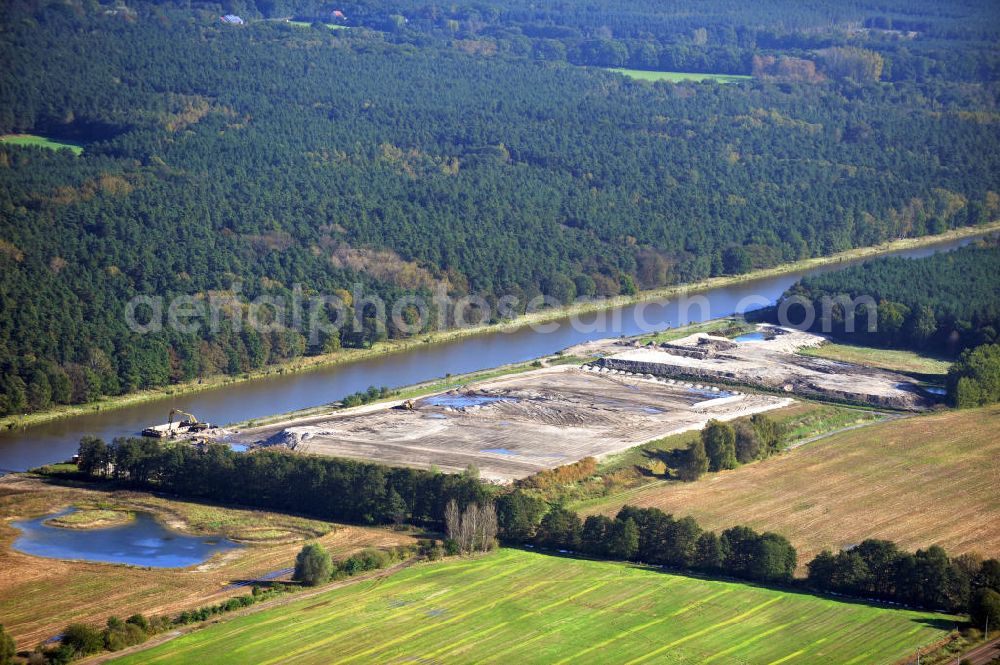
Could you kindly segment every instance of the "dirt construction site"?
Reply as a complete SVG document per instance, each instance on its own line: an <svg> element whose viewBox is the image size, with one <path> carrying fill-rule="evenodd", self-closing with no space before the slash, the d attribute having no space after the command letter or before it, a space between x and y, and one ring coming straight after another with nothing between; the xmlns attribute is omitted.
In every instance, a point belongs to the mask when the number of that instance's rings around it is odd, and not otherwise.
<svg viewBox="0 0 1000 665"><path fill-rule="evenodd" d="M700 333L665 343L632 348L620 341L589 349L604 356L598 363L600 372L627 371L666 377L745 385L815 398L836 400L904 410L919 411L931 406L934 400L913 383L910 377L895 372L796 354L797 349L824 343L825 338L807 332L771 326L760 326L758 331L736 341Z"/></svg>
<svg viewBox="0 0 1000 665"><path fill-rule="evenodd" d="M596 367L563 366L541 369L487 381L450 392L424 397L411 403L384 403L245 430L238 435L242 441L285 446L303 453L362 459L421 468L436 467L445 472L461 471L474 464L484 479L503 483L589 456L602 457L667 435L700 428L710 419L728 420L788 405L790 398L751 394L625 372L599 372Z"/></svg>

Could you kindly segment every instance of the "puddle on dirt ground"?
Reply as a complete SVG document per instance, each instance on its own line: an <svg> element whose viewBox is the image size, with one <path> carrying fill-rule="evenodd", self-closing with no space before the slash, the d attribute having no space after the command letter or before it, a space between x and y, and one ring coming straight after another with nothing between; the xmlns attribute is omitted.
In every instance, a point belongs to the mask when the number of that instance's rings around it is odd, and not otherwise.
<svg viewBox="0 0 1000 665"><path fill-rule="evenodd" d="M642 407L642 412L649 414L662 414L663 410L658 408L652 407Z"/></svg>
<svg viewBox="0 0 1000 665"><path fill-rule="evenodd" d="M733 396L736 393L720 390L718 392L708 389L688 388L687 392L705 397L711 399L729 397Z"/></svg>
<svg viewBox="0 0 1000 665"><path fill-rule="evenodd" d="M425 417L431 419L447 419L447 416L445 414L437 413L429 413L431 414L426 414Z"/></svg>
<svg viewBox="0 0 1000 665"><path fill-rule="evenodd" d="M234 443L230 443L229 446L230 450L237 452L248 452L249 446L245 444Z"/></svg>
<svg viewBox="0 0 1000 665"><path fill-rule="evenodd" d="M126 564L156 568L181 568L203 563L217 552L238 548L238 544L223 538L190 536L173 531L160 524L150 513L137 512L134 519L126 524L106 528L70 529L45 524L48 520L75 512L75 508L59 512L34 519L10 523L21 532L11 547L17 551L40 557Z"/></svg>
<svg viewBox="0 0 1000 665"><path fill-rule="evenodd" d="M512 398L497 396L479 395L445 394L427 398L426 403L433 406L460 408L490 404L498 402L511 401L516 401Z"/></svg>
<svg viewBox="0 0 1000 665"><path fill-rule="evenodd" d="M516 456L518 453L505 448L492 448L488 449L483 449L479 452L506 455L512 455Z"/></svg>
<svg viewBox="0 0 1000 665"><path fill-rule="evenodd" d="M766 334L760 331L748 333L733 338L733 341L738 342L763 341L767 340Z"/></svg>
<svg viewBox="0 0 1000 665"><path fill-rule="evenodd" d="M923 386L922 389L926 392L933 395L940 396L946 396L948 391L944 388L932 386Z"/></svg>

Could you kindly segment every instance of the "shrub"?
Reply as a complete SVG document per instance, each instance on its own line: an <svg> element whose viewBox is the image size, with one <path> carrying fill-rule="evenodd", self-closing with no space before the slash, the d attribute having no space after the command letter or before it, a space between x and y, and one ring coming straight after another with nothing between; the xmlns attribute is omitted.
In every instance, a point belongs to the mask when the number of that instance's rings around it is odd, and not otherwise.
<svg viewBox="0 0 1000 665"><path fill-rule="evenodd" d="M83 656L98 652L104 648L104 637L101 631L85 624L77 623L68 626L64 631L61 640L61 645L67 648L73 656Z"/></svg>
<svg viewBox="0 0 1000 665"><path fill-rule="evenodd" d="M14 640L6 633L2 624L0 624L0 665L8 665L11 663L16 652Z"/></svg>
<svg viewBox="0 0 1000 665"><path fill-rule="evenodd" d="M295 569L293 579L307 586L315 586L329 580L332 572L332 565L329 553L319 543L311 543L304 546L296 558Z"/></svg>

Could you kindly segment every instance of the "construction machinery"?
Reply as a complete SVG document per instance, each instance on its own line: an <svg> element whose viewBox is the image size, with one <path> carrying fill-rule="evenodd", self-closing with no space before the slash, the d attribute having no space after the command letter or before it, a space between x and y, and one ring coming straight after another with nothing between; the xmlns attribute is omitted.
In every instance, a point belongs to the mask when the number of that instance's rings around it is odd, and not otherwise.
<svg viewBox="0 0 1000 665"><path fill-rule="evenodd" d="M142 435L147 437L160 438L174 437L180 434L203 432L211 427L210 423L199 421L193 414L177 409L171 409L168 418L168 422L163 425L156 425L148 427L142 431ZM184 420L175 421L175 416L184 416Z"/></svg>

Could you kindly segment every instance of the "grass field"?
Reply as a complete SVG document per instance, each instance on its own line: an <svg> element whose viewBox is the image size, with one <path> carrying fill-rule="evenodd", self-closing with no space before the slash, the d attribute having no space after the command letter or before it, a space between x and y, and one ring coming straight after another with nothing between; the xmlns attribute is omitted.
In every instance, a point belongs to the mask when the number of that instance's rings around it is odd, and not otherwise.
<svg viewBox="0 0 1000 665"><path fill-rule="evenodd" d="M957 620L943 615L881 608L740 584L669 575L624 564L565 559L515 550L503 550L479 559L422 564L376 582L364 582L281 607L235 618L113 662L118 663L214 663L218 664L439 662L460 663L635 663L645 662L730 663L891 663L942 638Z"/></svg>
<svg viewBox="0 0 1000 665"><path fill-rule="evenodd" d="M313 25L311 23L304 21L299 21L289 20L285 22L291 26L298 27L310 27ZM324 23L323 25L327 28L333 30L345 30L349 27L340 24Z"/></svg>
<svg viewBox="0 0 1000 665"><path fill-rule="evenodd" d="M889 370L929 375L946 375L951 361L906 350L886 349L834 343L826 343L821 346L801 349L800 353L804 355L823 358L881 368Z"/></svg>
<svg viewBox="0 0 1000 665"><path fill-rule="evenodd" d="M720 530L740 523L785 535L796 547L802 564L824 548L841 548L871 537L891 539L910 550L939 543L954 555L972 551L993 557L1000 556L1000 492L996 491L1000 469L1000 405L983 408L911 417L835 434L786 454L731 471L707 475L693 483L668 482L603 499L592 500L578 507L581 512L615 514L622 505L654 506L679 516L693 515L704 528Z"/></svg>
<svg viewBox="0 0 1000 665"><path fill-rule="evenodd" d="M318 539L337 557L343 557L365 546L387 546L412 542L410 535L379 529L368 529L260 511L244 510L173 500L137 492L105 492L48 485L26 476L7 476L0 480L0 621L16 641L19 649L30 649L76 620L102 625L110 615L127 616L137 611L152 615L174 614L247 593L247 589L226 590L231 581L255 577L293 565L295 555L307 539ZM125 510L150 512L170 526L189 533L224 534L247 544L193 568L149 570L137 567L38 558L13 551L10 546L17 534L8 520L46 515L71 504L83 508L92 516L98 511Z"/></svg>
<svg viewBox="0 0 1000 665"><path fill-rule="evenodd" d="M68 149L77 155L83 153L83 147L78 144L70 142L58 141L40 136L25 134L8 135L0 136L0 142L15 145L40 147L54 150L63 149Z"/></svg>
<svg viewBox="0 0 1000 665"><path fill-rule="evenodd" d="M751 80L752 76L744 75L712 74L700 73L666 72L620 68L608 68L609 71L625 75L631 78L647 81L660 81L675 82L693 81L697 82L709 80L721 83L729 83L747 80Z"/></svg>

